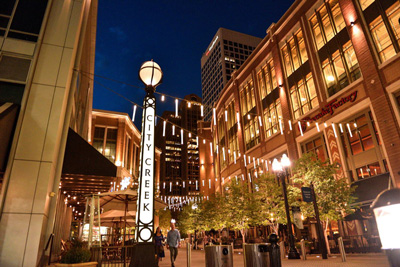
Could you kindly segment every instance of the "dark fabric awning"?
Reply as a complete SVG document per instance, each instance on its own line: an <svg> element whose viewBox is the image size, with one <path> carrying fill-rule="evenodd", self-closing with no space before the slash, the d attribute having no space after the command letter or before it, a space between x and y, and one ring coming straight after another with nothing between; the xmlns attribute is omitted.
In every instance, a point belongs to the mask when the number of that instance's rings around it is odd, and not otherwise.
<svg viewBox="0 0 400 267"><path fill-rule="evenodd" d="M372 203L379 193L386 189L388 189L389 185L390 173L385 173L368 178L359 180L353 183L352 186L357 186L354 193L354 196L357 197L355 204L368 204Z"/></svg>
<svg viewBox="0 0 400 267"><path fill-rule="evenodd" d="M61 186L62 190L75 195L84 194L89 194L108 191L112 177L116 177L117 167L100 153L98 151L79 135L71 129L69 129L63 165L62 173Z"/></svg>
<svg viewBox="0 0 400 267"><path fill-rule="evenodd" d="M346 221L359 220L367 220L372 218L372 215L365 212L360 211L360 209L357 209L355 212L344 217L345 222Z"/></svg>

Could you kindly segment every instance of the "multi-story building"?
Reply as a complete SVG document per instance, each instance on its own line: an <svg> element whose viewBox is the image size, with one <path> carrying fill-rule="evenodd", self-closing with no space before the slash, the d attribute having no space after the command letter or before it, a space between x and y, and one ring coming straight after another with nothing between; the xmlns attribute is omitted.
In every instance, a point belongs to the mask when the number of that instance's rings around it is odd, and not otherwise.
<svg viewBox="0 0 400 267"><path fill-rule="evenodd" d="M276 24L270 26L265 37L224 88L215 104L216 116L208 123L200 123L199 136L208 140L206 144L200 143L200 158L202 165L200 173L202 195L208 195L221 190L224 184L237 177L253 182L260 173L271 171L271 161L286 153L293 162L306 152L314 152L321 160L328 160L340 167L337 176L347 178L349 183L357 186L355 193L358 204L364 212L370 212L369 206L376 196L391 184L396 187L400 186L400 75L400 56L398 19L400 15L400 2L393 0L351 0L303 1L297 0ZM373 216L347 222L341 222L331 226L330 235L337 230L343 236L378 235ZM209 142L214 146L211 152Z"/></svg>
<svg viewBox="0 0 400 267"><path fill-rule="evenodd" d="M156 146L162 150L160 161L160 192L162 197L170 197L179 197L177 198L197 196L200 190L199 183L199 155L196 136L197 136L197 121L201 119L201 98L194 94L191 94L184 97L184 101L179 104L178 115L171 111L165 111L162 116L163 119L158 122L156 129Z"/></svg>
<svg viewBox="0 0 400 267"><path fill-rule="evenodd" d="M140 150L141 134L132 121L128 114L117 112L101 110L93 110L92 115L91 142L92 146L113 163L117 166L117 173L115 179L113 179L110 191L120 190L122 185L125 188L131 185L137 185L139 172L140 160ZM155 154L156 166L155 175L156 173L155 181L157 187L159 183L159 178L160 158L161 150L156 147Z"/></svg>
<svg viewBox="0 0 400 267"><path fill-rule="evenodd" d="M219 28L206 50L201 57L201 69L202 91L203 104L205 105L204 118L206 120L210 120L212 114L212 110L210 107L214 104L223 88L232 77L232 73L238 69L249 56L262 39L260 38L223 28Z"/></svg>
<svg viewBox="0 0 400 267"><path fill-rule="evenodd" d="M73 209L63 203L69 196L59 193L60 181L64 179L61 184L70 179L91 177L96 191L108 190L110 184L110 180L115 174L115 166L95 151L88 143L91 111L93 81L81 73L94 73L94 57L97 17L97 1L82 0L26 1L4 0L0 6L0 143L0 172L1 182L0 207L0 266L39 266L47 240L56 232L54 243L60 246L60 239L68 238ZM100 176L105 181L106 187L95 183ZM79 169L81 163L95 168ZM58 208L58 214L69 214L63 217L55 215ZM83 160L82 155L92 155ZM64 225L69 228L61 229Z"/></svg>

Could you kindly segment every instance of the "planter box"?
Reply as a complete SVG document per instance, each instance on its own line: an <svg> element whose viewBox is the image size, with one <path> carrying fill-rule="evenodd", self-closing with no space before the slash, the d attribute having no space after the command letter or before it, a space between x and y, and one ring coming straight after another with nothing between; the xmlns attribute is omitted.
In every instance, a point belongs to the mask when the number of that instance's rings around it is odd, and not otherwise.
<svg viewBox="0 0 400 267"><path fill-rule="evenodd" d="M79 263L69 264L59 263L55 264L55 267L97 267L98 263L96 262L86 262L84 263Z"/></svg>

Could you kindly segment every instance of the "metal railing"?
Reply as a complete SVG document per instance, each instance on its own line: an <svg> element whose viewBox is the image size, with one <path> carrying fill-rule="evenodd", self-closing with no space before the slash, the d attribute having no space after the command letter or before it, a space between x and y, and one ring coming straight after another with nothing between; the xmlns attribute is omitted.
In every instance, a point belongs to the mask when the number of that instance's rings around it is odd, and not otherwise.
<svg viewBox="0 0 400 267"><path fill-rule="evenodd" d="M135 245L126 245L124 246L112 246L92 247L91 249L92 257L92 261L98 262L98 266L106 266L104 267L113 266L129 266L133 253L133 249Z"/></svg>

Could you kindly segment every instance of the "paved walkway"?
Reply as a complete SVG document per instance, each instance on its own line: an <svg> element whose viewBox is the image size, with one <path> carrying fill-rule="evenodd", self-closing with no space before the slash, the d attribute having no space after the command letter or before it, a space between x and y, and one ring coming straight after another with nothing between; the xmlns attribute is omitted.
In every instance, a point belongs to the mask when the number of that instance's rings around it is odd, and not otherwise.
<svg viewBox="0 0 400 267"><path fill-rule="evenodd" d="M313 256L308 256L306 261L300 260L283 260L282 265L283 267L296 266L306 267L311 266L325 267L338 266L344 266L351 267L355 266L368 267L368 266L375 267L385 267L389 266L386 256L383 254L347 254L347 262L342 262L340 255L335 255L327 260L323 260L319 257ZM192 250L192 256L191 267L205 267L205 254L203 250ZM179 250L177 259L175 263L175 267L186 267L187 263L186 256L187 256L185 247ZM243 259L243 255L235 253L234 256L234 267L244 267ZM165 250L166 257L160 262L159 266L164 267L171 266L170 259L169 250Z"/></svg>

